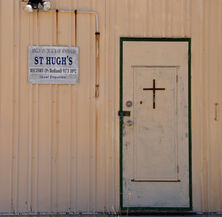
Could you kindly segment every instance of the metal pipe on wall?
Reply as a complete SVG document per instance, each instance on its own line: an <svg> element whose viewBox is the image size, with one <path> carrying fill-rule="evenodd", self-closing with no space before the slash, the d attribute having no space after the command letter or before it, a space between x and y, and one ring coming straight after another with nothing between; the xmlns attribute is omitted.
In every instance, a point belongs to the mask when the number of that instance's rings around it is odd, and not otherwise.
<svg viewBox="0 0 222 217"><path fill-rule="evenodd" d="M99 96L99 86L100 88L99 81L99 61L100 51L99 47L100 41L99 22L99 19L98 14L96 11L84 10L76 10L78 9L73 10L55 9L51 9L47 11L57 12L55 13L58 14L58 12L68 12L75 13L75 46L77 46L77 15L78 13L89 14L95 15L95 20L96 30L95 34L96 48L96 55L95 59L96 66L95 73L95 97L98 98ZM39 11L48 12L42 9L38 9L38 11Z"/></svg>

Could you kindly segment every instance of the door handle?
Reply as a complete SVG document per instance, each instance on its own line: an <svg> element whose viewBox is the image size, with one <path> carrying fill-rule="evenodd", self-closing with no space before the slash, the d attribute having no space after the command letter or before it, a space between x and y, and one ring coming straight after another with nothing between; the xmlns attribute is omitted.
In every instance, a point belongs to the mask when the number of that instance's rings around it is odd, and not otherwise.
<svg viewBox="0 0 222 217"><path fill-rule="evenodd" d="M130 116L130 113L132 112L128 111L119 111L118 114L122 119L124 116Z"/></svg>

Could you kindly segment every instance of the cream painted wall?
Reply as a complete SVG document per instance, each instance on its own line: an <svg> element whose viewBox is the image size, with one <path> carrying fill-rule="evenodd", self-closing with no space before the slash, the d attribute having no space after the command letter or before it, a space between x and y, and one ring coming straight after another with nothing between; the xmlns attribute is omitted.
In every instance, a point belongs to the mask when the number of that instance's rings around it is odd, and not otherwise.
<svg viewBox="0 0 222 217"><path fill-rule="evenodd" d="M191 37L192 49L192 151L193 169L193 211L222 211L222 125L221 118L222 86L222 0L216 0L51 0L53 8L66 9L84 9L97 11L99 15L99 29L101 33L100 84L100 96L97 100L94 96L95 86L95 20L93 15L78 15L78 45L80 49L80 83L76 85L32 85L27 82L27 50L29 45L56 45L56 19L55 12L27 14L23 11L23 3L19 0L0 0L0 175L0 213L25 212L92 212L101 211L112 212L119 211L119 120L117 113L119 106L119 40L121 36L136 37ZM59 13L58 32L58 44L72 46L75 42L74 13ZM218 108L218 120L215 120L215 103L219 103Z"/></svg>

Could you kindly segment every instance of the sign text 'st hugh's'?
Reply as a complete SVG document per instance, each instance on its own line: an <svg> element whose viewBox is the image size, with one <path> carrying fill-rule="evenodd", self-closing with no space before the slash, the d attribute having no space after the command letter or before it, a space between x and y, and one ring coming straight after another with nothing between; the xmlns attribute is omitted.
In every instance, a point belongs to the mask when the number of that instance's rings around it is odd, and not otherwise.
<svg viewBox="0 0 222 217"><path fill-rule="evenodd" d="M79 56L79 47L64 47L58 46L60 47L52 46L29 46L29 60L28 64L29 64L28 70L29 70L28 76L28 80L30 83L41 84L74 84L78 83L79 75L79 68L78 64L79 60L78 56Z"/></svg>

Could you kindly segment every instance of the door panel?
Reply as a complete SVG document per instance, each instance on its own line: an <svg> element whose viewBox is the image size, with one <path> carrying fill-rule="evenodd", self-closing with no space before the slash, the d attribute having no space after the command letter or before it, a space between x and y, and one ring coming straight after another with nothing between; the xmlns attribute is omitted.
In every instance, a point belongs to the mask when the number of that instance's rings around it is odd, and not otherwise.
<svg viewBox="0 0 222 217"><path fill-rule="evenodd" d="M191 203L190 197L189 168L189 115L188 110L189 106L188 99L189 94L188 85L188 58L189 44L187 41L183 42L149 41L140 42L132 41L122 41L122 102L121 107L123 110L130 111L130 116L121 118L122 164L121 196L122 208L138 208L142 207L159 208L189 208ZM129 100L133 104L128 104Z"/></svg>
<svg viewBox="0 0 222 217"><path fill-rule="evenodd" d="M134 140L133 144L134 168L134 180L177 180L177 170L178 166L177 161L177 134L175 133L177 129L177 106L176 69L171 67L167 68L148 67L146 68L137 67L133 69L134 75ZM157 88L163 87L166 90L156 90L155 99L154 98L153 90L142 90L145 88L153 88L153 82L154 80ZM155 110L153 107L155 102ZM163 110L165 115L162 115Z"/></svg>

